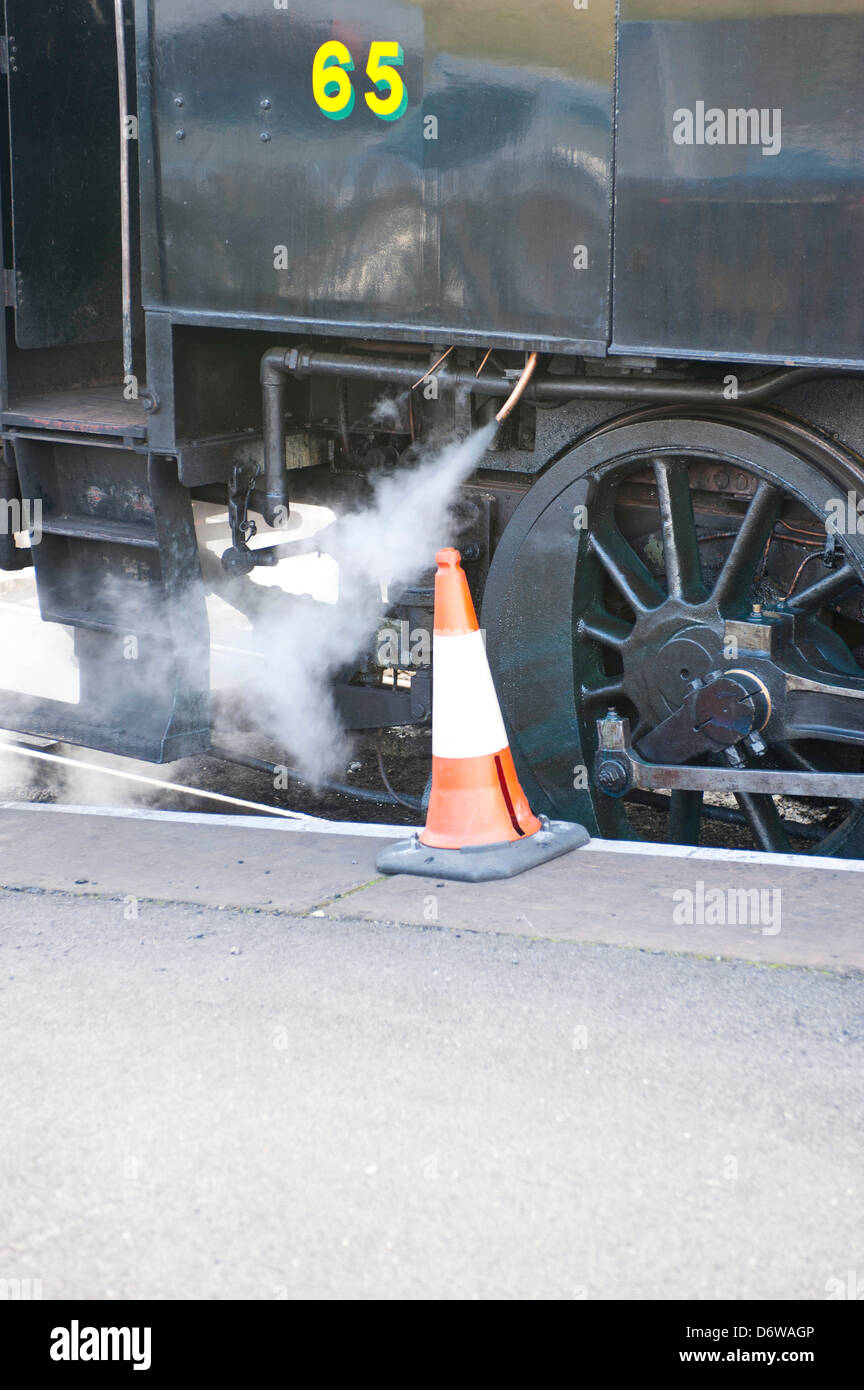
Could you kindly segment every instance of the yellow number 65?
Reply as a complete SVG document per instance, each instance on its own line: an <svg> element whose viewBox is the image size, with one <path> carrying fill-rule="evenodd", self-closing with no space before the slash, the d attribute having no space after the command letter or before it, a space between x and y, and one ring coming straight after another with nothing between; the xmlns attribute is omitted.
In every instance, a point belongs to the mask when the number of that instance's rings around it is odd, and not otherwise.
<svg viewBox="0 0 864 1390"><path fill-rule="evenodd" d="M355 93L348 73L355 68L350 52L343 43L333 40L322 44L315 54L312 73L313 95L318 106L328 119L341 120L350 114L354 107ZM402 47L396 41L376 41L371 43L366 72L379 93L382 88L390 88L386 96L369 93L365 94L366 102L373 113L383 120L391 121L399 118L406 110L408 97L404 82L395 68L405 63Z"/></svg>

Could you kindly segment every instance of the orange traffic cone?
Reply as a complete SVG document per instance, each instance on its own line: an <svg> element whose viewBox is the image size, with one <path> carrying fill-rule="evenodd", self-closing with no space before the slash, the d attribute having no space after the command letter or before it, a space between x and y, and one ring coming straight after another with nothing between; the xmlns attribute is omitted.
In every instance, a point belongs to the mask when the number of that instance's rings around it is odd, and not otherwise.
<svg viewBox="0 0 864 1390"><path fill-rule="evenodd" d="M472 881L508 877L586 843L590 837L582 826L534 816L516 773L471 596L457 549L442 549L437 556L433 650L432 786L425 829L420 835L384 850L376 860L380 872L402 872Z"/></svg>

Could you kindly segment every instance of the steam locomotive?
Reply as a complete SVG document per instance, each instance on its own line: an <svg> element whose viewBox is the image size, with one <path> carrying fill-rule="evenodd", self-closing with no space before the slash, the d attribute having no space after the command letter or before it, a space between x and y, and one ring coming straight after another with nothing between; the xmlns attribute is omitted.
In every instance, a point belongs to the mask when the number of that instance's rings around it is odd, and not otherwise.
<svg viewBox="0 0 864 1390"><path fill-rule="evenodd" d="M671 840L696 843L703 816L728 817L759 849L853 856L864 854L864 84L864 12L857 0L545 0L527 9L509 0L4 0L2 206L4 312L0 570L34 566L42 619L73 629L81 684L77 703L0 691L0 727L160 763L209 750L212 737L208 592L258 620L262 570L304 546L290 533L297 505L354 506L382 470L410 469L427 440L468 436L522 386L520 397L458 499L459 534L519 773L533 807L609 836L631 835L634 805L666 816ZM404 655L382 666L374 644L333 680L345 726L369 730L429 722L430 669ZM411 631L432 626L429 576L382 599L382 620ZM195 507L227 507L231 533L217 561L196 540ZM39 504L39 544L17 535Z"/></svg>

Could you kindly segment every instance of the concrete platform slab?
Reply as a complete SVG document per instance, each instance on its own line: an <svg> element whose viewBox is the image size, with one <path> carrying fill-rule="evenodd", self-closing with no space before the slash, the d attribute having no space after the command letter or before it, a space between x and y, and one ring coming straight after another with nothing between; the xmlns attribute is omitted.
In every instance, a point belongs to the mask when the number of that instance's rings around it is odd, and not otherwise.
<svg viewBox="0 0 864 1390"><path fill-rule="evenodd" d="M190 816L165 812L66 814L40 807L0 809L0 885L13 889L194 904L358 922L371 922L620 947L845 972L864 971L864 863L729 851L681 849L599 841L511 880L470 884L402 876L382 878L374 866L382 837L404 836L404 830L387 826L326 827L251 817Z"/></svg>
<svg viewBox="0 0 864 1390"><path fill-rule="evenodd" d="M80 815L48 812L37 809L0 810L0 878L4 887L38 889L104 897L148 899L163 902L185 902L217 907L255 908L304 914L323 900L354 891L375 877L375 854L381 843L380 838L321 834L291 829L288 821L266 821L266 832L253 817L187 817L180 813L144 816Z"/></svg>
<svg viewBox="0 0 864 1390"><path fill-rule="evenodd" d="M370 885L347 903L337 902L325 908L326 915L419 925L432 922L449 929L490 931L513 936L622 946L836 970L864 970L864 877L844 869L776 864L776 857L756 854L701 858L598 849L591 845L504 883L468 884L398 877Z"/></svg>

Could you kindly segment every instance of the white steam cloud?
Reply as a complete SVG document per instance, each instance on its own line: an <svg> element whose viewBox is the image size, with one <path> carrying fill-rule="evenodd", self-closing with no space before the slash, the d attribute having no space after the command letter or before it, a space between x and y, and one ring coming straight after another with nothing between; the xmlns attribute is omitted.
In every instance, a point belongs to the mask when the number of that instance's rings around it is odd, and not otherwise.
<svg viewBox="0 0 864 1390"><path fill-rule="evenodd" d="M381 476L374 482L372 499L362 509L345 515L327 529L326 550L339 564L339 602L333 605L299 602L289 610L255 623L255 647L267 657L255 667L255 688L244 692L255 710L255 721L263 732L285 746L299 770L314 780L324 777L345 761L349 748L328 683L333 674L355 661L373 636L382 617L382 587L409 584L433 566L436 550L454 541L452 511L458 487L476 467L498 429L493 422L464 440L447 446L414 467Z"/></svg>
<svg viewBox="0 0 864 1390"><path fill-rule="evenodd" d="M252 628L233 642L225 676L242 697L246 718L306 776L317 782L343 767L350 751L330 687L331 678L345 668L352 670L382 623L387 587L409 585L434 566L436 549L459 541L452 512L459 486L477 466L496 433L492 423L462 441L427 452L417 464L374 478L369 502L329 523L323 545L338 567L338 603L328 603L290 594L257 613ZM41 622L31 573L5 581L0 599L0 684L74 703L78 695L71 629ZM103 805L152 803L160 794L124 785L97 773L58 766L51 775L51 795ZM0 797L39 796L46 776L42 765L3 753L0 733ZM99 597L122 615L130 633L138 630L146 616L143 593L136 603L135 586L105 579ZM172 780L177 767L140 764L86 751L87 760ZM134 664L145 699L147 683L162 677L143 662ZM110 712L112 684L108 665L105 678L106 715Z"/></svg>
<svg viewBox="0 0 864 1390"><path fill-rule="evenodd" d="M379 429L399 431L404 428L403 421L404 409L409 397L409 392L404 392L397 396L383 395L376 400L369 413L370 422Z"/></svg>

